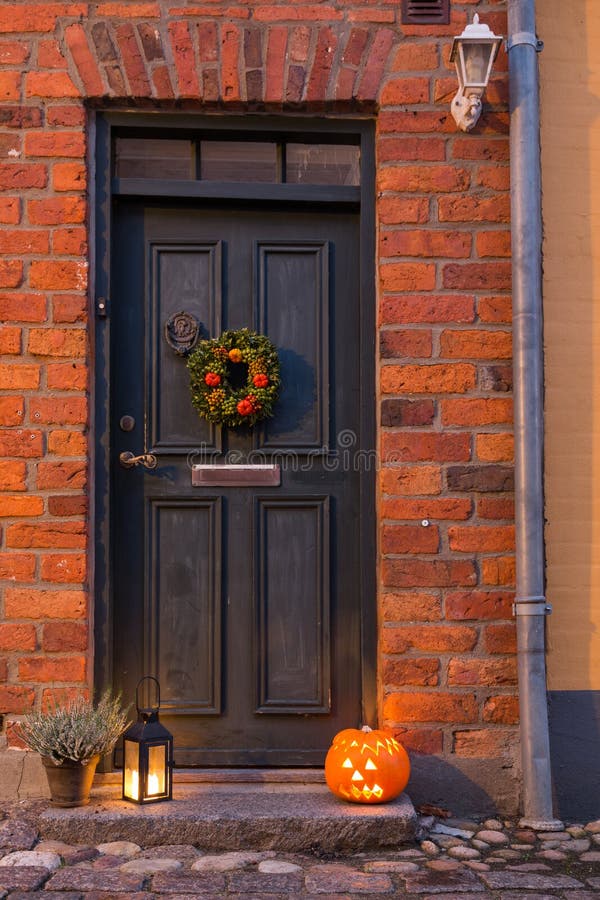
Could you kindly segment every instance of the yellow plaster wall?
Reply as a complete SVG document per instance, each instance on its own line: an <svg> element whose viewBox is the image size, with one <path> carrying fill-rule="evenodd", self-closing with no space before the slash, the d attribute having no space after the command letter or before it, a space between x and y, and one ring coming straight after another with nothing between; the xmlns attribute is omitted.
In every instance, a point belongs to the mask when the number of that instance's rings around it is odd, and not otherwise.
<svg viewBox="0 0 600 900"><path fill-rule="evenodd" d="M539 0L536 5L538 32L546 47L540 57L544 242L544 300L546 421L546 509L547 595L555 610L548 620L549 637L548 672L550 690L600 690L600 0Z"/></svg>

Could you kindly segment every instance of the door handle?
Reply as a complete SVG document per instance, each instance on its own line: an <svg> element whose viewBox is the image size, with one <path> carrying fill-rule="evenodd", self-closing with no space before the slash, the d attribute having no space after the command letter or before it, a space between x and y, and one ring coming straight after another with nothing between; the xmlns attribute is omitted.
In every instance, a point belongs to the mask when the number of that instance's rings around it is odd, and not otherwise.
<svg viewBox="0 0 600 900"><path fill-rule="evenodd" d="M158 466L158 461L155 455L150 453L146 453L136 456L130 451L120 452L119 459L121 466L128 469L140 465L148 469L154 469Z"/></svg>

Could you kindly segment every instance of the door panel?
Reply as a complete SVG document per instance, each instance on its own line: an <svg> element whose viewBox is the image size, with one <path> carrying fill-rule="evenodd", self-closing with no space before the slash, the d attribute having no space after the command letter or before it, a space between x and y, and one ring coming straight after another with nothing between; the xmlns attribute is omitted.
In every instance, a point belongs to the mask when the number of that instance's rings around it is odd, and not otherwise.
<svg viewBox="0 0 600 900"><path fill-rule="evenodd" d="M130 699L142 674L157 674L161 682L162 718L174 734L176 765L321 765L332 735L340 728L359 724L361 706L360 549L360 478L346 452L334 457L336 447L361 446L359 398L360 380L358 219L352 214L260 209L197 209L132 201L118 203L113 242L111 425L113 463L111 500L115 687ZM215 428L200 420L190 402L186 362L171 349L164 338L165 321L180 310L192 312L201 323L202 337L217 336L222 329L250 327L267 334L279 349L283 387L273 419L252 430ZM194 487L191 480L191 463L278 462L282 469L280 487ZM157 455L158 468L125 470L117 463L121 451L145 449ZM133 431L123 432L119 424L125 414L136 419Z"/></svg>

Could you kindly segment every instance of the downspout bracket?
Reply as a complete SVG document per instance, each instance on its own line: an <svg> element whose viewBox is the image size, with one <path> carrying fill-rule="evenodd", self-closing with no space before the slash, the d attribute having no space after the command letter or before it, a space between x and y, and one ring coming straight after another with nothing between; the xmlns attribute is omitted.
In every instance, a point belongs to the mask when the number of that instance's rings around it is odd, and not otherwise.
<svg viewBox="0 0 600 900"><path fill-rule="evenodd" d="M544 42L531 32L518 32L509 37L506 42L506 48L508 52L515 46L526 44L533 46L538 53L544 49Z"/></svg>
<svg viewBox="0 0 600 900"><path fill-rule="evenodd" d="M527 596L516 599L513 605L513 614L529 616L538 615L546 615L552 613L552 606L548 604L544 596Z"/></svg>

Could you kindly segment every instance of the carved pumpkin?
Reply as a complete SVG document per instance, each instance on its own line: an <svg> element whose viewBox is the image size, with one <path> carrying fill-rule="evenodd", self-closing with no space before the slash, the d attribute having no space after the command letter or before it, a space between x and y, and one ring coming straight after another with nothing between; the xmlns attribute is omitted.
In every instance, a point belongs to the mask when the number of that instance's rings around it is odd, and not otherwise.
<svg viewBox="0 0 600 900"><path fill-rule="evenodd" d="M328 752L325 763L325 776L328 787L334 794L347 801L367 804L382 803L392 800L402 792L408 782L410 773L410 764L408 756L402 745L391 736L379 730L372 730L366 726L362 729L345 729L336 735Z"/></svg>

